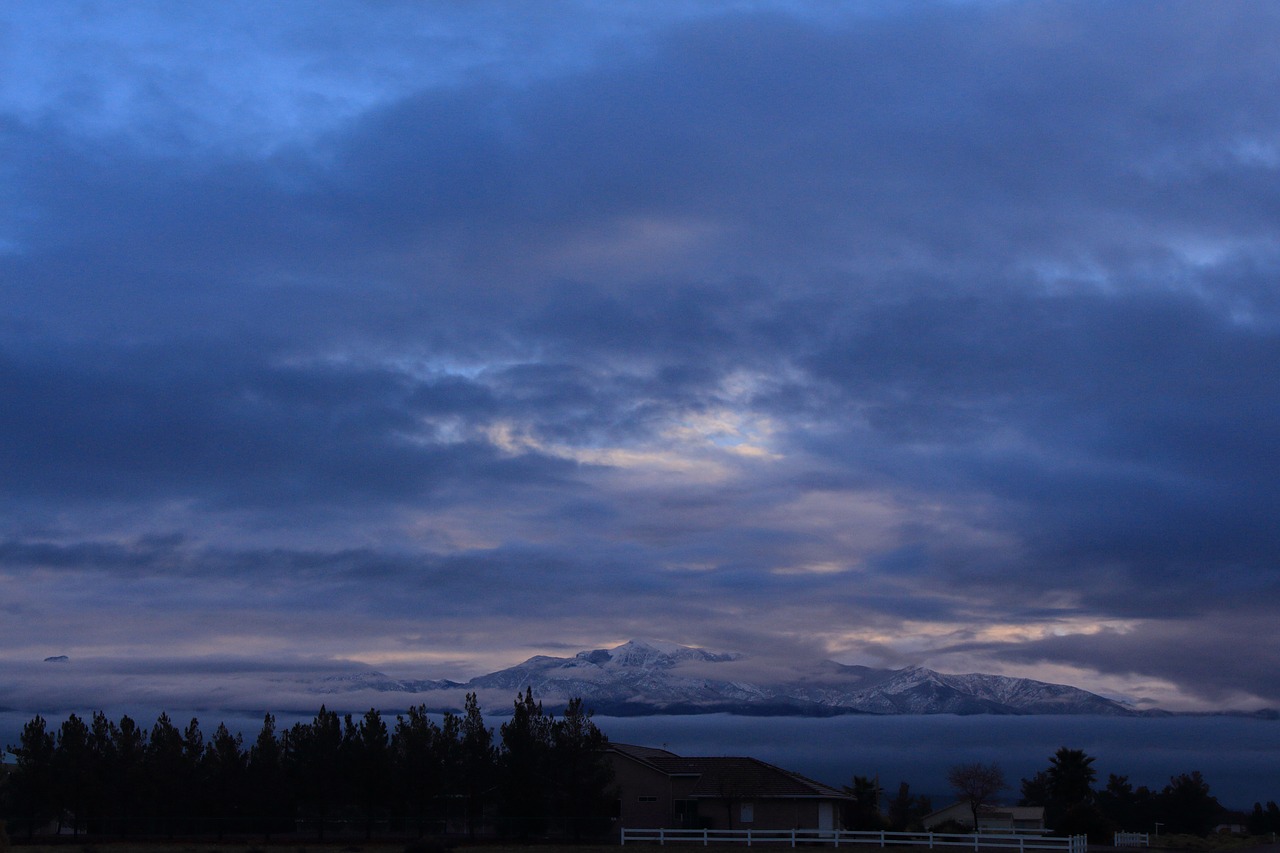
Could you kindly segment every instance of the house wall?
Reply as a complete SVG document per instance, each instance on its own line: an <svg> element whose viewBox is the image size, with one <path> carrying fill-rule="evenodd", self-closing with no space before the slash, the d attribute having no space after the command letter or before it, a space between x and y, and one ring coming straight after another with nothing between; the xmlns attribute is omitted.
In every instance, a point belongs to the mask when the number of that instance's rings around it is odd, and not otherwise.
<svg viewBox="0 0 1280 853"><path fill-rule="evenodd" d="M611 752L610 757L614 766L614 782L620 793L618 816L620 826L630 828L657 828L673 826L673 796L671 778L626 757Z"/></svg>
<svg viewBox="0 0 1280 853"><path fill-rule="evenodd" d="M923 825L927 830L950 820L954 820L967 826L972 826L973 822L972 812L967 803L956 803L930 814L923 819Z"/></svg>
<svg viewBox="0 0 1280 853"><path fill-rule="evenodd" d="M746 797L736 800L706 799L700 800L700 813L707 818L707 827L715 829L784 829L803 828L810 829L819 827L819 801L812 799L755 799ZM839 809L833 804L833 829L839 826ZM743 807L748 804L751 809L751 821L743 821Z"/></svg>
<svg viewBox="0 0 1280 853"><path fill-rule="evenodd" d="M1043 809L1036 807L989 807L979 814L979 830L1021 830L1032 831L1044 829ZM924 817L923 824L926 829L930 829L949 820L954 820L971 828L973 821L972 811L967 803L957 803Z"/></svg>

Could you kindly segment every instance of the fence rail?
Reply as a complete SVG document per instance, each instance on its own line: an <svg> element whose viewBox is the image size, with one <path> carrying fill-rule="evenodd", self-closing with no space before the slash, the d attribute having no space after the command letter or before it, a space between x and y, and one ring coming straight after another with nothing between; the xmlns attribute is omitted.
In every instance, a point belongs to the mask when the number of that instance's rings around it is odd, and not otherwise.
<svg viewBox="0 0 1280 853"><path fill-rule="evenodd" d="M621 832L621 844L634 843L690 843L708 846L713 843L777 844L782 843L790 846L822 844L838 847L842 845L913 846L926 846L930 849L945 847L959 847L976 850L1052 851L1056 853L1088 853L1086 836L1054 837L1000 833L963 834L919 832L858 831L810 829L773 830L759 829L731 830L693 829L645 829L623 828Z"/></svg>
<svg viewBox="0 0 1280 853"><path fill-rule="evenodd" d="M1124 832L1116 832L1114 835L1114 847L1150 847L1149 833Z"/></svg>

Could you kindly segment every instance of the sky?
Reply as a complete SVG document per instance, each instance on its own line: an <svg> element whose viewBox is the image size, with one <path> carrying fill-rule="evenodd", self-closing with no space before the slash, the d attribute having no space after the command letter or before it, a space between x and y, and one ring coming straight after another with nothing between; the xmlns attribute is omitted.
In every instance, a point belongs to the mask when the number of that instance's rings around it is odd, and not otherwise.
<svg viewBox="0 0 1280 853"><path fill-rule="evenodd" d="M235 680L269 692L275 674L370 666L401 677L466 679L540 654L566 655L639 637L742 653L774 669L818 660L1033 677L1176 710L1280 707L1280 396L1280 7L1267 2L538 2L16 2L0 4L0 683L9 706L39 708L157 695L155 683L206 696Z"/></svg>

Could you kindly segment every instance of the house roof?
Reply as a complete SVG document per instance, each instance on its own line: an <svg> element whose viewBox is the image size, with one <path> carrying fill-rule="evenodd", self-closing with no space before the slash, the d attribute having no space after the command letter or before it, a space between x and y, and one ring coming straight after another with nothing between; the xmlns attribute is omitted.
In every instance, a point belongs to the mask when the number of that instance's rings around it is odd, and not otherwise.
<svg viewBox="0 0 1280 853"><path fill-rule="evenodd" d="M669 776L697 777L689 796L696 798L717 798L732 797L850 799L844 792L801 775L749 757L684 757L665 750L624 744L610 743L613 750Z"/></svg>

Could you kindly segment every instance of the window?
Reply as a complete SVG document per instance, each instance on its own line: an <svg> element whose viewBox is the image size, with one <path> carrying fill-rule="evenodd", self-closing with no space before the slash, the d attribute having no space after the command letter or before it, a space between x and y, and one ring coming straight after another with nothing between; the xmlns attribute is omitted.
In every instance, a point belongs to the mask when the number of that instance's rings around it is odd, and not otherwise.
<svg viewBox="0 0 1280 853"><path fill-rule="evenodd" d="M699 828L698 809L697 801L685 799L686 800L675 800L673 804L675 820L678 828Z"/></svg>
<svg viewBox="0 0 1280 853"><path fill-rule="evenodd" d="M638 796L637 801L643 803L656 803L658 799L656 796Z"/></svg>
<svg viewBox="0 0 1280 853"><path fill-rule="evenodd" d="M754 819L754 803L742 803L740 809L740 822L745 824L748 823L752 823Z"/></svg>

